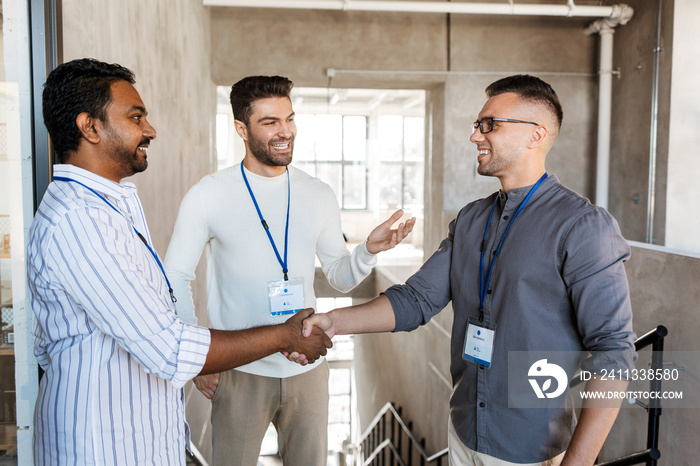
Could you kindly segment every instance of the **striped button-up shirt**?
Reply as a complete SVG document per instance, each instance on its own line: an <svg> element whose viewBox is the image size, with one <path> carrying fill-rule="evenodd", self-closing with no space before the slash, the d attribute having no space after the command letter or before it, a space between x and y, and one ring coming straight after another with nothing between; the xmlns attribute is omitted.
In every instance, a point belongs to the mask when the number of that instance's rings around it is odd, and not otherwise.
<svg viewBox="0 0 700 466"><path fill-rule="evenodd" d="M76 181L55 181L51 183L38 210L30 231L27 255L27 273L35 318L35 354L45 373L41 380L35 414L34 452L36 464L140 464L172 465L184 464L189 435L184 416L183 384L201 371L209 348L210 336L208 329L185 324L176 317L164 274L158 262L137 234L135 228L151 244L144 214L133 183L116 183L71 165L55 165L54 176Z"/></svg>

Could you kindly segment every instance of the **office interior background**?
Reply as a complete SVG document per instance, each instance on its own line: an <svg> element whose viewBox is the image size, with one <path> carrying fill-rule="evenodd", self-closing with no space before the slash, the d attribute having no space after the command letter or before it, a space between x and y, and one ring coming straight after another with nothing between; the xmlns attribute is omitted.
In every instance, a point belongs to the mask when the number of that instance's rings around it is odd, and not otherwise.
<svg viewBox="0 0 700 466"><path fill-rule="evenodd" d="M476 175L476 147L469 142L470 128L485 100L484 88L496 79L514 73L536 74L554 86L565 113L561 134L547 160L548 173L556 174L562 183L610 210L633 249L627 265L637 335L663 324L668 330L664 348L674 355L667 363L684 371L684 392L697 395L700 381L697 353L700 348L700 212L695 202L700 195L700 95L697 77L700 73L700 3L695 0L625 0L632 17L607 21L579 14L587 7L604 7L617 13L623 2L604 0L434 0L432 11L410 12L412 1L339 1L337 10L314 9L292 0L282 9L279 1L195 0L104 1L86 0L2 0L0 47L0 271L3 337L0 346L0 451L15 451L20 464L31 464L32 419L39 374L32 353L32 313L25 295L24 238L50 176L51 159L40 113L41 83L56 64L84 56L121 64L136 72L136 84L159 136L151 146L148 170L131 179L138 186L157 251L164 256L182 197L202 176L242 160L242 146L233 133L227 97L229 86L247 75L284 75L295 81L293 99L299 126L294 164L332 184L343 210L343 228L351 245L361 242L373 226L399 207L418 218L417 228L401 247L385 256L368 280L350 294L338 294L317 274L317 294L326 309L372 298L392 284L402 282L436 249L460 207L498 189L497 181ZM446 447L450 389L449 348L452 315L449 307L427 325L409 334L359 336L343 341L334 358L338 376L332 444L331 461L364 431L385 403L394 402L430 454ZM692 465L700 458L698 406L662 411L659 433L660 464ZM601 453L602 461L644 449L647 433L646 411L624 407ZM190 384L185 391L193 441L204 461L211 455L208 401ZM205 260L201 262L193 285L200 324L206 324ZM380 11L352 10L351 5L392 4ZM473 13L449 10L458 4L472 5ZM522 13L537 5L539 14Z"/></svg>

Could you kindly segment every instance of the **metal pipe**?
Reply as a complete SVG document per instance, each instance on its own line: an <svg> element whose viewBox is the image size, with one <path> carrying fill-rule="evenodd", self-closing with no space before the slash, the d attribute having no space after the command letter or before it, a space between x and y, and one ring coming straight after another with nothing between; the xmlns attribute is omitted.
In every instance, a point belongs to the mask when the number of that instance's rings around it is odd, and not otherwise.
<svg viewBox="0 0 700 466"><path fill-rule="evenodd" d="M621 12L619 6L575 6L572 0L566 5L510 4L409 1L346 0L345 0L203 0L203 6L217 6L263 8L304 9L353 11L376 11L397 12L475 14L506 15L524 15L547 16L613 18Z"/></svg>
<svg viewBox="0 0 700 466"><path fill-rule="evenodd" d="M598 108L597 164L596 169L596 188L595 203L603 208L608 209L610 158L611 112L612 105L613 41L614 29L606 25L600 29L600 58Z"/></svg>
<svg viewBox="0 0 700 466"><path fill-rule="evenodd" d="M499 77L520 74L526 74L535 75L541 77L547 76L552 77L594 77L597 73L579 72L565 72L543 71L525 71L521 70L517 71L462 71L454 70L450 71L430 70L380 70L358 69L344 69L326 68L326 74L329 78L342 74L377 75L398 75L423 76L446 76L450 75L457 76L490 76Z"/></svg>
<svg viewBox="0 0 700 466"><path fill-rule="evenodd" d="M613 41L614 27L625 24L633 17L633 9L625 5L619 5L620 11L614 18L599 19L590 24L584 32L588 34L600 33L599 78L598 137L597 146L596 185L596 194L595 198L596 204L604 208L608 209L610 148L611 118L613 61Z"/></svg>
<svg viewBox="0 0 700 466"><path fill-rule="evenodd" d="M652 93L651 117L648 178L647 209L646 243L654 244L655 193L657 149L658 145L657 141L658 123L658 94L659 82L660 54L662 50L660 45L661 35L661 22L662 0L657 0L657 13L656 34L654 50Z"/></svg>

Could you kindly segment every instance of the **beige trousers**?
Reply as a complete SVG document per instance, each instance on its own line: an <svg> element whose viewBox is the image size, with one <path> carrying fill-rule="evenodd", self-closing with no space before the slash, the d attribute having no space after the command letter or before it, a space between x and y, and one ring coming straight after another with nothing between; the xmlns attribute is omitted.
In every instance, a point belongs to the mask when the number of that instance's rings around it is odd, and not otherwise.
<svg viewBox="0 0 700 466"><path fill-rule="evenodd" d="M557 456L548 460L537 463L513 463L501 460L491 456L471 450L465 446L459 438L453 425L450 418L449 422L448 433L449 466L558 466L563 459L565 452L563 452Z"/></svg>
<svg viewBox="0 0 700 466"><path fill-rule="evenodd" d="M319 366L306 373L286 378L277 378L254 375L234 370L227 371L221 374L220 381L212 401L212 419L213 465L257 466L262 440L270 422L274 424L278 433L279 450L285 466L325 466L327 462L327 440L329 395L328 386L329 368L325 359Z"/></svg>

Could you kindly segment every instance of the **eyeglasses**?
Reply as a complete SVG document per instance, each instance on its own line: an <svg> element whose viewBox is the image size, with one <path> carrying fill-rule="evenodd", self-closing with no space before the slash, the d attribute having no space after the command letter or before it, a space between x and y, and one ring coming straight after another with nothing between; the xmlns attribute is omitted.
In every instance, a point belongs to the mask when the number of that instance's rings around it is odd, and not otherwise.
<svg viewBox="0 0 700 466"><path fill-rule="evenodd" d="M539 124L534 122L528 121L519 120L502 118L492 117L488 117L474 122L472 128L472 134L476 131L477 127L483 135L491 132L494 128L494 121L501 122L525 123L539 126Z"/></svg>

